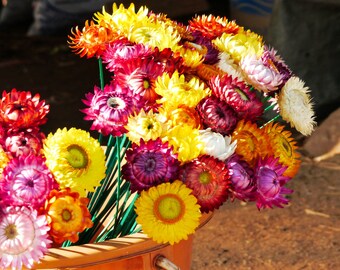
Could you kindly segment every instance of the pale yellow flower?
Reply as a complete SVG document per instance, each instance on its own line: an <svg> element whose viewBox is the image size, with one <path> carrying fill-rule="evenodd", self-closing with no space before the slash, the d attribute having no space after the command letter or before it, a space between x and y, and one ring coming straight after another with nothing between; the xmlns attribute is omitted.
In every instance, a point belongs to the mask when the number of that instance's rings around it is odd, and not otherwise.
<svg viewBox="0 0 340 270"><path fill-rule="evenodd" d="M304 82L297 77L291 77L286 83L281 90L278 97L278 103L281 115L283 119L290 123L291 126L296 128L300 133L306 136L310 135L314 129L315 125L316 125L312 102L309 93L310 92L309 88L304 85Z"/></svg>
<svg viewBox="0 0 340 270"><path fill-rule="evenodd" d="M255 55L260 58L264 50L263 42L261 36L254 33L249 30L245 31L241 31L235 35L225 33L220 37L213 40L213 44L215 44L220 51L229 53L236 63L237 63L244 57L248 55Z"/></svg>

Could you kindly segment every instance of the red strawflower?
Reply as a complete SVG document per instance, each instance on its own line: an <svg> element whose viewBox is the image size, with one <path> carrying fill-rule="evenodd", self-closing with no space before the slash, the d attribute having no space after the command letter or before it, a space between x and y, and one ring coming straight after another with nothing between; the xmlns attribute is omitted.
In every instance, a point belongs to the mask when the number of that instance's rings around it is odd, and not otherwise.
<svg viewBox="0 0 340 270"><path fill-rule="evenodd" d="M215 132L220 133L225 136L226 135L230 135L233 131L237 123L238 119L237 115L233 108L225 102L221 100L214 96L210 96L205 98L200 101L196 108L204 124L205 128L211 128L211 130Z"/></svg>
<svg viewBox="0 0 340 270"><path fill-rule="evenodd" d="M47 119L46 116L49 111L49 105L45 104L45 100L40 100L40 95L38 94L32 96L31 92L27 91L20 91L13 89L8 93L4 90L2 94L2 98L0 101L0 123L4 128L11 129L23 129L36 127L46 123Z"/></svg>
<svg viewBox="0 0 340 270"><path fill-rule="evenodd" d="M217 76L213 78L208 82L212 90L213 94L230 105L237 113L239 118L254 121L258 119L262 115L264 110L263 105L260 99L256 96L256 92L251 89L248 85L241 81L236 78L234 78L230 75L227 74L222 76Z"/></svg>
<svg viewBox="0 0 340 270"><path fill-rule="evenodd" d="M159 106L155 101L161 97L154 90L155 86L155 82L158 76L162 75L164 71L164 67L160 65L155 61L151 58L145 58L141 59L137 58L126 61L116 70L114 78L118 84L122 87L127 87L131 90L133 95L139 95L145 103L145 110L153 109Z"/></svg>
<svg viewBox="0 0 340 270"><path fill-rule="evenodd" d="M141 139L140 141L140 145L132 144L132 147L127 150L126 155L126 159L127 163L124 164L122 168L123 177L131 183L130 188L133 192L145 190L153 186L173 180L177 179L177 177L179 166L179 162L177 159L177 155L173 153L172 148L166 143L162 143L161 139L145 141Z"/></svg>
<svg viewBox="0 0 340 270"><path fill-rule="evenodd" d="M230 182L228 169L224 163L224 162L208 155L203 155L185 164L181 168L179 177L189 188L193 190L193 194L197 199L202 212L208 212L218 208L228 199L228 189L230 186Z"/></svg>

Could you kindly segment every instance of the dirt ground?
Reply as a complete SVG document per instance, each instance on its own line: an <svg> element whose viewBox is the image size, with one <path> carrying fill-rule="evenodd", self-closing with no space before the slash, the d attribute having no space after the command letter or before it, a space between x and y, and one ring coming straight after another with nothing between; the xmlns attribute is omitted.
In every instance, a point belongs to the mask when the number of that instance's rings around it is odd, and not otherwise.
<svg viewBox="0 0 340 270"><path fill-rule="evenodd" d="M340 269L340 156L335 156L317 163L304 154L301 170L288 186L296 191L291 195L291 204L283 209L278 209L258 211L254 204L241 203L237 201L233 203L227 203L216 212L210 222L196 233L194 244L192 270L254 269ZM98 84L97 62L93 60L82 59L70 52L66 43L67 37L44 38L25 38L13 36L0 36L0 90L9 90L13 88L39 93L51 106L48 123L44 126L45 132L55 131L59 127L69 127L88 128L89 124L82 120L83 115L78 110L83 107L81 100L86 92L92 91L94 84Z"/></svg>

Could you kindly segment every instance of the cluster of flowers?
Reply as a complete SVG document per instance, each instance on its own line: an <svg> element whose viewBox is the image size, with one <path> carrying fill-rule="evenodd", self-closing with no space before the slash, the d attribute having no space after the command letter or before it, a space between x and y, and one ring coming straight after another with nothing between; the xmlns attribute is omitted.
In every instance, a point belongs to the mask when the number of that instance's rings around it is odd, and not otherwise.
<svg viewBox="0 0 340 270"><path fill-rule="evenodd" d="M46 116L49 111L49 107L44 100L40 100L39 94L33 95L28 91L20 91L13 89L9 92L3 91L0 103L0 243L0 269L20 269L24 266L29 268L43 257L52 243L61 243L67 240L74 242L78 241L78 233L92 226L91 216L87 208L88 200L85 196L85 192L94 190L94 183L98 182L105 176L105 154L98 141L90 136L88 132L74 128L68 129L59 129L54 134L50 134L46 137L40 128L47 120Z"/></svg>
<svg viewBox="0 0 340 270"><path fill-rule="evenodd" d="M136 12L133 4L128 8L114 5L112 15L104 11L95 14L93 21L87 21L82 30L75 28L70 37L70 47L82 57L96 57L102 60L111 76L111 81L102 88L96 87L93 93L88 93L84 102L88 107L84 110L86 120L94 121L91 128L105 135L121 136L126 135L133 144L126 154L126 163L122 169L124 179L130 182L132 190L141 194L136 203L137 220L142 226L143 231L158 242L177 242L193 232L199 221L199 213L212 211L222 205L228 198L256 202L258 209L275 206L281 207L289 201L284 195L293 192L284 186L297 173L300 163L296 143L283 124L265 121L265 111L271 109L304 135L310 134L315 123L308 89L300 79L295 76L275 51L264 44L262 37L224 18L212 16L197 16L184 25L168 18L163 14L156 14L143 7Z"/></svg>
<svg viewBox="0 0 340 270"><path fill-rule="evenodd" d="M138 223L146 234L158 242L174 244L185 238L198 227L201 215L219 208L227 200L254 201L259 209L281 207L290 201L284 196L293 192L285 186L296 174L300 165L296 142L283 123L274 121L280 116L304 135L310 135L315 124L308 88L288 68L273 49L267 47L260 36L224 18L212 16L196 16L185 25L169 19L165 14L156 14L143 7L136 11L133 3L127 8L113 4L113 13L96 13L92 21L87 21L82 29L75 28L69 38L70 47L82 57L97 58L104 64L112 79L106 84L101 79L102 85L86 95L83 101L86 107L82 110L86 120L92 121L91 129L110 137L127 137L131 144L127 149L121 169L122 179L128 183L131 191L139 195L134 205ZM45 122L49 108L37 95L32 97L30 92L19 92L14 89L10 93L4 92L0 105L1 114L0 183L1 216L0 223L0 266L29 267L43 256L52 240L57 243L67 240L74 242L78 241L78 233L93 225L86 205L89 200L86 196L100 186L105 175L105 155L98 141L90 137L88 132L76 129L60 129L46 137L39 131L39 126ZM277 115L271 120L265 118L269 110Z"/></svg>

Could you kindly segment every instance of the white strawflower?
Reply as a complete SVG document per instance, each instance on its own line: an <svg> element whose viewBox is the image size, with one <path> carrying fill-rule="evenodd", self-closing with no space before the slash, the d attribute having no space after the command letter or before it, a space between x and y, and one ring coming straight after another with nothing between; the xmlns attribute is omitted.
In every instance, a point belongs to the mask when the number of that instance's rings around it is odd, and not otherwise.
<svg viewBox="0 0 340 270"><path fill-rule="evenodd" d="M305 87L304 82L297 77L291 77L282 88L278 97L278 101L280 112L280 114L285 121L289 122L291 126L296 128L297 131L306 136L310 135L314 129L315 125L316 125L312 102L309 93L310 91L308 87Z"/></svg>
<svg viewBox="0 0 340 270"><path fill-rule="evenodd" d="M231 136L224 136L219 133L212 132L210 128L207 128L209 129L199 131L200 135L200 140L203 141L204 145L205 145L204 150L205 153L218 159L222 161L226 160L229 157L234 153L237 145L237 140L232 143L231 142Z"/></svg>

